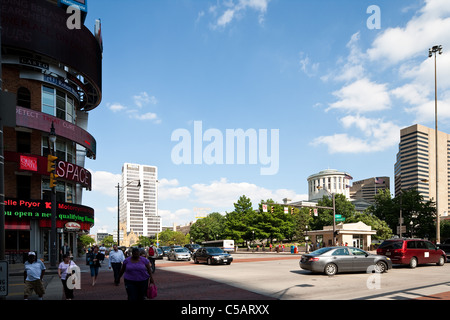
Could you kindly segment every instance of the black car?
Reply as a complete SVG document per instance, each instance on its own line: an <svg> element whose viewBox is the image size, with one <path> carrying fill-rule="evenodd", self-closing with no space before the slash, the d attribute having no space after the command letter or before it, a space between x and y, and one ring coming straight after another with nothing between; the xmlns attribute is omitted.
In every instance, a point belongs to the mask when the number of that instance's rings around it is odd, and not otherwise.
<svg viewBox="0 0 450 320"><path fill-rule="evenodd" d="M225 264L230 265L233 260L233 257L229 254L225 252L220 248L214 247L202 247L197 250L194 254L194 261L197 265L200 262L204 262L210 265L213 264Z"/></svg>
<svg viewBox="0 0 450 320"><path fill-rule="evenodd" d="M195 253L201 246L198 244L186 244L184 247L188 249L191 253Z"/></svg>

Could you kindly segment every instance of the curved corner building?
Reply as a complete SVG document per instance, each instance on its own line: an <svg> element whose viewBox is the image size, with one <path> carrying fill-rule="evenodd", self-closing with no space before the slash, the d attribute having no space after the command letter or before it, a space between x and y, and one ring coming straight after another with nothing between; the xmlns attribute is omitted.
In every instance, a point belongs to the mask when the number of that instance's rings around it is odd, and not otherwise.
<svg viewBox="0 0 450 320"><path fill-rule="evenodd" d="M47 156L50 152L49 134L53 125L56 136L55 149L57 182L56 186L57 254L65 242L76 252L78 235L89 232L94 223L94 209L82 205L82 191L91 189L91 173L83 167L86 157L96 159L96 140L87 130L88 112L95 109L101 102L102 74L102 51L101 36L97 25L95 36L84 25L87 8L86 0L0 0L1 20L1 52L2 90L15 97L15 124L3 123L4 156L5 216L5 250L7 258L20 260L24 252L36 251L39 258L49 262L51 218L50 179L47 167ZM81 21L73 20L77 28L70 27L68 19L72 17L67 9L71 5L79 5Z"/></svg>

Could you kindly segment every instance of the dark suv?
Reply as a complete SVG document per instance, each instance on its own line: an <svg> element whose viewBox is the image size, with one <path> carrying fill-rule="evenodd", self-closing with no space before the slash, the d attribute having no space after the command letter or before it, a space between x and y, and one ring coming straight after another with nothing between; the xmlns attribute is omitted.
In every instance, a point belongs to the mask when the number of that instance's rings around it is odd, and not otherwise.
<svg viewBox="0 0 450 320"><path fill-rule="evenodd" d="M377 254L386 256L391 259L393 264L401 264L408 265L413 268L420 264L435 263L440 266L444 265L446 261L446 255L444 251L437 248L434 244L429 241L420 239L391 239L383 242L377 249Z"/></svg>

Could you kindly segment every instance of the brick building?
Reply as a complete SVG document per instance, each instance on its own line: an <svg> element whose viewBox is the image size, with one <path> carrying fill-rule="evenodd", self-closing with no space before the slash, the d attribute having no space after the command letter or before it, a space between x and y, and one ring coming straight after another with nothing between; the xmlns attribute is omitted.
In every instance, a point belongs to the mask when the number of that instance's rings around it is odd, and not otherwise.
<svg viewBox="0 0 450 320"><path fill-rule="evenodd" d="M4 155L5 217L5 250L9 260L31 250L37 252L39 258L49 261L51 218L51 196L50 177L47 166L47 156L53 151L56 157L56 201L57 253L65 242L75 251L77 246L77 235L87 233L94 224L94 209L82 205L82 191L91 189L91 173L84 168L85 158L96 159L96 140L87 130L89 111L93 110L101 103L102 73L102 41L98 23L93 34L83 23L88 10L83 1L69 0L26 0L16 1L0 0L1 12L1 51L2 91L15 95L15 125L5 124L3 132ZM82 20L79 28L70 28L67 22L70 16L66 10L72 4L79 4ZM49 137L52 126L56 135L56 143L50 142Z"/></svg>

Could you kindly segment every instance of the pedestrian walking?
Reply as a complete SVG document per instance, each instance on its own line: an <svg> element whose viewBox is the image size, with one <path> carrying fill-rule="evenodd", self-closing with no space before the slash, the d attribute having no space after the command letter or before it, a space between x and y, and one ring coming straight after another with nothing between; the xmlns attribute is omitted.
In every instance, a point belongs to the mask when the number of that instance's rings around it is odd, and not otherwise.
<svg viewBox="0 0 450 320"><path fill-rule="evenodd" d="M58 269L58 274L60 278L63 285L66 300L72 300L74 297L73 290L74 292L75 278L71 278L71 274L75 272L74 268L76 267L76 263L71 260L69 255L65 254L63 256L63 261L59 264ZM67 282L67 281L71 282L68 287Z"/></svg>
<svg viewBox="0 0 450 320"><path fill-rule="evenodd" d="M113 268L114 278L114 282L117 287L120 283L120 276L119 278L120 271L122 267L122 264L125 259L123 252L123 251L118 249L117 245L113 245L113 249L109 254L109 269Z"/></svg>
<svg viewBox="0 0 450 320"><path fill-rule="evenodd" d="M99 254L100 252L99 259L100 263L103 263L104 261L104 260L106 253L106 248L103 243L102 243L99 249Z"/></svg>
<svg viewBox="0 0 450 320"><path fill-rule="evenodd" d="M61 248L60 253L60 257L59 261L61 262L63 259L63 255L68 255L70 257L72 254L71 249L67 242L65 242L63 246Z"/></svg>
<svg viewBox="0 0 450 320"><path fill-rule="evenodd" d="M149 260L147 258L140 256L140 252L139 248L133 248L131 257L128 257L123 263L122 268L120 272L120 277L124 276L124 280L126 291L128 296L128 300L144 300L146 296L149 283L154 284Z"/></svg>
<svg viewBox="0 0 450 320"><path fill-rule="evenodd" d="M42 300L45 293L45 289L43 283L43 279L45 272L46 268L42 261L36 258L35 252L28 252L28 258L24 265L24 281L25 285L24 292L24 300L28 300L29 295L34 291L38 296L38 300Z"/></svg>
<svg viewBox="0 0 450 320"><path fill-rule="evenodd" d="M94 286L96 282L98 276L100 264L100 258L99 247L94 245L93 250L92 250L88 259L88 261L90 268L92 282L92 286Z"/></svg>
<svg viewBox="0 0 450 320"><path fill-rule="evenodd" d="M158 256L157 249L154 245L150 245L148 249L148 258L151 264L151 269L153 274L155 272L156 268L155 260L157 257Z"/></svg>

